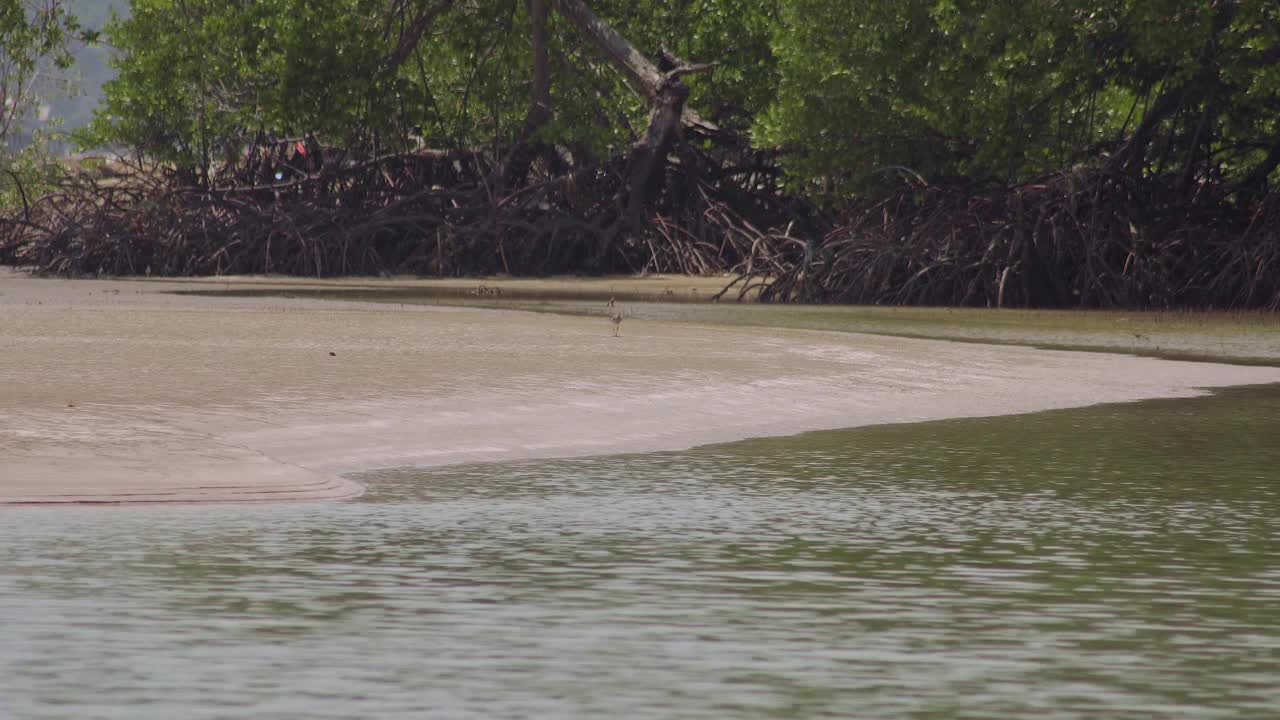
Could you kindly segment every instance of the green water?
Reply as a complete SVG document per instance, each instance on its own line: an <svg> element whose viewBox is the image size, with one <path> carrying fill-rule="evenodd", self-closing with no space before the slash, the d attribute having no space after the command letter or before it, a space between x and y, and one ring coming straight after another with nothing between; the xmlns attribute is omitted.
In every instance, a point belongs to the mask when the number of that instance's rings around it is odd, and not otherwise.
<svg viewBox="0 0 1280 720"><path fill-rule="evenodd" d="M813 434L669 453L369 474L369 495L354 502L239 506L20 508L0 512L0 717L9 718L781 718L1267 718L1280 705L1280 388L1238 388L1213 397Z"/></svg>

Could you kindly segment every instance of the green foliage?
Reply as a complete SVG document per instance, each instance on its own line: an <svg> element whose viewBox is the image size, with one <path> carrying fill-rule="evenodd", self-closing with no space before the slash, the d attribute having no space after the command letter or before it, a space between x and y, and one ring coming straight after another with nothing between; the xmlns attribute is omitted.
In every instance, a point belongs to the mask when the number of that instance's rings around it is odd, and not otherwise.
<svg viewBox="0 0 1280 720"><path fill-rule="evenodd" d="M1280 137L1280 8L1273 0L770 0L679 0L663 3L594 0L592 8L651 58L664 47L686 61L716 63L715 72L689 77L692 107L717 124L749 133L757 147L785 147L794 187L839 197L885 191L908 173L932 181L956 178L1001 185L1127 153L1128 167L1141 174L1242 178L1261 168ZM517 138L528 111L532 69L529 18L525 0L132 0L130 16L108 25L118 77L108 85L102 109L81 142L129 146L161 160L193 167L239 149L262 132L281 138L313 133L329 144L360 144L393 150L407 146L416 127L432 147L478 147ZM552 12L549 35L553 119L538 137L595 156L628 146L643 130L648 108L606 59L568 22ZM415 15L437 7L422 39L402 63L388 62Z"/></svg>
<svg viewBox="0 0 1280 720"><path fill-rule="evenodd" d="M218 0L134 0L129 18L115 18L105 29L113 45L120 50L112 59L118 75L105 86L104 101L93 124L78 137L83 145L112 144L139 149L161 160L190 166L237 147L260 129L283 133L347 131L359 125L380 88L368 80L375 64L368 36L374 0L268 1L232 4Z"/></svg>
<svg viewBox="0 0 1280 720"><path fill-rule="evenodd" d="M1065 2L980 2L976 0L914 0L843 3L826 0L788 1L775 42L781 61L783 78L778 98L759 127L761 140L802 147L794 168L804 176L830 181L838 188L862 188L881 167L902 166L928 177L955 175L1002 179L1071 161L1063 146L1080 147L1079 135L1090 132L1081 74L1086 63L1074 41L1073 9Z"/></svg>
<svg viewBox="0 0 1280 720"><path fill-rule="evenodd" d="M28 203L41 196L53 188L55 182L66 175L66 166L50 147L56 139L53 133L45 131L35 131L25 146L19 150L7 152L0 163L0 210L21 209Z"/></svg>
<svg viewBox="0 0 1280 720"><path fill-rule="evenodd" d="M797 148L791 168L816 187L842 192L875 190L884 169L902 165L928 178L960 177L1009 183L1074 164L1102 159L1148 117L1158 125L1145 141L1160 142L1160 147L1139 148L1144 172L1165 173L1190 156L1205 172L1228 173L1259 158L1260 149L1278 140L1274 109L1280 99L1276 56L1280 32L1277 4L1263 0L1205 3L1182 0L862 0L788 0L773 38L782 73L777 100L757 125L757 140ZM1171 103L1156 102L1168 93Z"/></svg>
<svg viewBox="0 0 1280 720"><path fill-rule="evenodd" d="M333 144L363 142L392 147L404 145L411 129L420 128L428 143L437 147L475 146L514 138L526 116L531 69L529 20L525 3L518 0L472 0L457 3L434 19L424 39L404 63L391 69L386 61L415 14L434 5L427 0L409 0L399 13L389 13L387 0L261 0L252 3L215 0L132 0L130 17L115 19L105 30L118 51L112 61L119 75L105 87L105 99L94 124L78 136L83 145L120 145L141 149L161 160L192 166L236 148L262 130L281 137L312 133ZM733 0L685 0L675 6L618 2L595 3L595 9L651 56L665 45L684 59L720 63L715 74L695 80L694 106L710 116L744 128L771 101L775 70L768 44L775 4ZM603 152L633 141L645 122L646 107L595 49L586 44L569 23L553 15L549 31L555 121L541 131L543 139Z"/></svg>
<svg viewBox="0 0 1280 720"><path fill-rule="evenodd" d="M38 189L51 170L47 149L48 135L37 134L24 150L18 151L10 147L16 134L26 131L24 125L43 96L58 88L57 73L73 63L69 47L73 41L93 41L95 34L82 29L62 0L0 0L0 207L11 207L21 201L21 188L29 185Z"/></svg>
<svg viewBox="0 0 1280 720"><path fill-rule="evenodd" d="M663 47L681 59L690 62L715 63L715 70L705 75L691 76L687 82L693 88L690 101L693 107L717 123L744 128L749 127L753 118L772 102L777 84L777 67L771 46L773 31L779 15L780 0L681 0L665 3L643 3L609 0L592 6L651 58Z"/></svg>

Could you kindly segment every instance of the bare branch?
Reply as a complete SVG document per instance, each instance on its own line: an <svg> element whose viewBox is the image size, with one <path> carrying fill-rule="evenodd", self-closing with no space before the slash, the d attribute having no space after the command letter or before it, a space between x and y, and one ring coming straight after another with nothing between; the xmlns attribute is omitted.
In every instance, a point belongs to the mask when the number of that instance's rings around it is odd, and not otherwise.
<svg viewBox="0 0 1280 720"><path fill-rule="evenodd" d="M632 86L652 104L657 101L664 84L669 78L622 35L601 19L581 0L551 0L558 11L578 28L585 38L610 58L624 73ZM713 131L717 129L715 125L704 120L694 111L684 107L681 117L683 125L700 127ZM684 73L694 72L691 65Z"/></svg>
<svg viewBox="0 0 1280 720"><path fill-rule="evenodd" d="M453 4L453 0L439 0L420 11L401 32L395 49L388 54L383 63L384 72L391 73L398 69L409 58L420 43L423 35L437 17L449 9Z"/></svg>

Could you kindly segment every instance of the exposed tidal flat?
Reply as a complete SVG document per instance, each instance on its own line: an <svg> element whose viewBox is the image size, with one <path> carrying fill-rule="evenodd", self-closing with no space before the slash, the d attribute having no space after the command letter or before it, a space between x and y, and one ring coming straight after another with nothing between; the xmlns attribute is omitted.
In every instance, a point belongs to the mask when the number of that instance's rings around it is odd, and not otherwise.
<svg viewBox="0 0 1280 720"><path fill-rule="evenodd" d="M273 278L237 278L233 283L208 280L180 292L215 295L228 293L247 297L280 295L407 304L456 305L582 315L600 315L602 303L611 298L632 302L631 315L643 319L705 323L724 326L823 330L994 344L1030 345L1044 348L1128 353L1142 356L1251 364L1280 365L1280 314L1258 311L1037 310L925 307L753 304L751 292L741 302L736 291L721 294L730 278L655 276L620 278L556 278L536 280L513 278L375 281L351 280L318 283L294 279L284 288Z"/></svg>
<svg viewBox="0 0 1280 720"><path fill-rule="evenodd" d="M502 284L481 281L341 283L247 278L193 281L34 280L12 272L0 277L0 503L317 499L350 497L362 488L344 476L371 469L681 449L714 442L867 425L988 416L1163 397L1192 397L1207 388L1280 381L1280 369L779 327L792 312L798 325L824 309L740 307L718 309L724 315L692 316L721 324L660 319L705 304L628 302L646 293L683 299L709 293L717 281L679 278L507 281L506 298L527 284L533 292L561 293L572 299L554 308L588 315L517 312L408 301L415 291L427 301L453 287L450 297L504 302ZM1249 343L1264 355L1275 351L1276 323L1256 320L1263 343L1227 327L1218 348ZM622 295L623 337L613 337L604 316L603 297ZM314 297L316 293L358 293L352 301ZM176 291L207 290L224 296L174 294Z"/></svg>
<svg viewBox="0 0 1280 720"><path fill-rule="evenodd" d="M642 304L627 293L696 280L562 281L584 294L566 299L516 297L505 281L457 283L451 299L396 281L50 281L0 277L0 493L35 504L0 509L0 716L41 720L279 717L622 718L1267 718L1280 703L1280 385L1280 368L1135 357L1118 345L1106 353L867 335L832 325L917 317L933 331L952 312L977 333L1025 332L1036 315L951 311ZM1175 333L1200 354L1247 358L1268 363L1278 332L1268 316L1045 315L1119 344L1125 328L1194 324ZM619 297L627 316L616 339L603 314L604 295ZM554 311L535 313L438 305L481 301ZM126 502L339 498L344 502ZM776 328L789 310L819 329ZM349 288L397 296L326 299ZM252 296L173 296L191 288Z"/></svg>

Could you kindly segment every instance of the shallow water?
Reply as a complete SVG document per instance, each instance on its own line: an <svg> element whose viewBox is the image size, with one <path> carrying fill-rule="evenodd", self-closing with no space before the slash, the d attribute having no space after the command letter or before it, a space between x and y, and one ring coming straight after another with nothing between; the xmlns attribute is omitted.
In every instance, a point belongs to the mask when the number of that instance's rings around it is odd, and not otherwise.
<svg viewBox="0 0 1280 720"><path fill-rule="evenodd" d="M861 429L738 443L677 453L371 474L366 498L340 503L217 506L10 508L0 515L0 718L65 718L679 717L1074 718L1226 718L1271 716L1280 701L1280 389L1242 388L1215 396L1007 417Z"/></svg>

